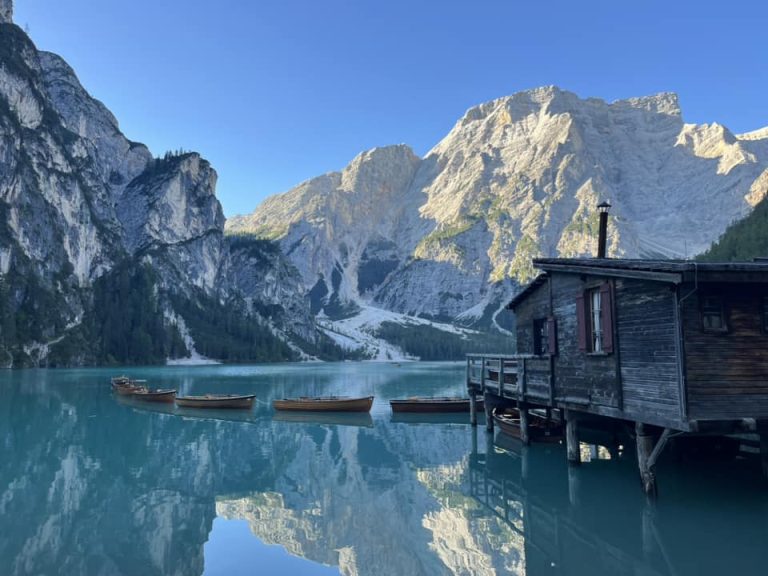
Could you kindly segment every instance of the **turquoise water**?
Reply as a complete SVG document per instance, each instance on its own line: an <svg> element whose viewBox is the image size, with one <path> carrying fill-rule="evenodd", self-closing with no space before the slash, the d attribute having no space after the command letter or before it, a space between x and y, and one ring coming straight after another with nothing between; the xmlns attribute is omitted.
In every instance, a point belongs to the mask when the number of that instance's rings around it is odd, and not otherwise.
<svg viewBox="0 0 768 576"><path fill-rule="evenodd" d="M186 393L219 392L255 392L260 403L249 413L190 411L118 401L110 394L108 380L116 370L21 371L0 373L0 575L177 575L302 574L419 575L424 574L637 575L764 574L768 563L768 488L752 462L662 462L659 471L660 499L651 506L639 491L631 445L620 451L582 446L590 461L569 470L562 445L522 447L513 440L488 438L482 427L473 432L464 417L394 420L386 402L391 398L423 394L461 394L465 372L462 364L402 364L347 363L325 364L126 369L120 372ZM336 393L377 395L371 416L279 419L268 403L276 397Z"/></svg>

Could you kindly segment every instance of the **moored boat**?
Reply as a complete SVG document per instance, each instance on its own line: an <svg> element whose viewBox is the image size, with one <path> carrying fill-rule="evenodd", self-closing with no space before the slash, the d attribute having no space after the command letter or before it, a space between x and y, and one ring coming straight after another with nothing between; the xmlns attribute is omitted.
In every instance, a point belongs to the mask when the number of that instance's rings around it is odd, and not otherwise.
<svg viewBox="0 0 768 576"><path fill-rule="evenodd" d="M558 443L563 439L562 427L559 423L542 419L531 415L528 426L530 441ZM520 422L520 415L518 410L510 408L503 409L495 408L492 415L501 432L507 435L518 439L521 437Z"/></svg>
<svg viewBox="0 0 768 576"><path fill-rule="evenodd" d="M337 412L369 412L375 397L371 396L357 398L334 396L328 397L303 397L282 399L273 401L274 410L314 411Z"/></svg>
<svg viewBox="0 0 768 576"><path fill-rule="evenodd" d="M390 405L393 412L426 413L446 413L469 412L470 408L470 402L469 398L455 397L410 397L412 398L390 400ZM482 411L483 407L482 401L477 401L477 409Z"/></svg>
<svg viewBox="0 0 768 576"><path fill-rule="evenodd" d="M111 386L113 391L118 395L125 396L129 396L143 390L147 390L143 383L146 381L135 380L125 376L111 377Z"/></svg>
<svg viewBox="0 0 768 576"><path fill-rule="evenodd" d="M173 403L176 395L176 389L169 389L151 390L143 386L142 389L134 391L131 395L132 398L148 402Z"/></svg>
<svg viewBox="0 0 768 576"><path fill-rule="evenodd" d="M177 396L175 399L177 406L189 408L204 408L227 409L251 409L256 395L213 394L207 394L200 396L187 396L181 397Z"/></svg>

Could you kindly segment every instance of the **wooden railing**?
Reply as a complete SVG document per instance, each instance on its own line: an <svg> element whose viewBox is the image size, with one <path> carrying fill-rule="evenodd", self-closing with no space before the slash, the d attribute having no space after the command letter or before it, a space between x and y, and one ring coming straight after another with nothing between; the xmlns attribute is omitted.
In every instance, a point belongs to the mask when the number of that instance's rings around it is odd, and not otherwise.
<svg viewBox="0 0 768 576"><path fill-rule="evenodd" d="M488 391L499 396L516 397L522 400L528 397L543 399L549 398L551 394L549 387L549 357L526 355L502 355L468 354L466 372L467 388L480 393Z"/></svg>

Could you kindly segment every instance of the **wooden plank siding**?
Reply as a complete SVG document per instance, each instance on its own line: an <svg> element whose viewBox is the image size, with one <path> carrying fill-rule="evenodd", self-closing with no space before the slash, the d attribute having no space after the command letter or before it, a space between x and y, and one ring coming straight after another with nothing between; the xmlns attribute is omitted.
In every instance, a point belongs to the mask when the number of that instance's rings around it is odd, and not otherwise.
<svg viewBox="0 0 768 576"><path fill-rule="evenodd" d="M558 352L554 363L556 387L556 399L563 402L593 404L618 409L620 397L616 375L616 354L589 354L579 349L578 338L576 305L577 297L590 287L598 287L605 279L596 277L553 273L550 278L552 285L552 298L553 312L557 321L558 343Z"/></svg>
<svg viewBox="0 0 768 576"><path fill-rule="evenodd" d="M579 260L539 260L543 272L512 304L515 313L518 354L526 355L524 368L526 400L574 410L681 430L696 429L696 421L730 421L748 418L768 421L768 332L767 327L768 267L754 263L735 266L727 264L698 265L678 262L588 260L584 266ZM612 353L589 353L579 342L578 299L592 288L600 288L604 301L613 301L614 339ZM534 355L534 321L553 318L556 323L556 355ZM714 294L723 298L727 330L717 332L703 328L701 309L703 299ZM709 321L718 326L717 303L709 298L707 308Z"/></svg>
<svg viewBox="0 0 768 576"><path fill-rule="evenodd" d="M681 293L691 293L683 302L682 315L689 412L692 419L717 420L732 418L749 418L768 419L768 337L763 326L763 298L768 295L768 283L747 284L701 283L695 291L693 286L682 286ZM707 332L703 328L700 310L701 299L709 294L723 296L727 331L719 333Z"/></svg>
<svg viewBox="0 0 768 576"><path fill-rule="evenodd" d="M553 396L555 405L605 415L683 430L689 428L682 416L682 407L675 290L667 283L650 280L614 278L551 272L548 281L531 290L515 309L518 354L532 355L534 351L533 325L535 320L554 316L557 323L557 352L552 361L553 375L549 374L550 357L546 355L526 359L526 385L530 395L545 399ZM616 341L613 354L592 354L579 349L577 323L577 298L589 289L607 285L613 289L613 314Z"/></svg>
<svg viewBox="0 0 768 576"><path fill-rule="evenodd" d="M679 336L675 310L676 302L675 293L667 283L630 279L616 279L616 296L617 326L620 356L620 371L625 415L631 419L653 424L676 426L682 419L680 375L677 340Z"/></svg>

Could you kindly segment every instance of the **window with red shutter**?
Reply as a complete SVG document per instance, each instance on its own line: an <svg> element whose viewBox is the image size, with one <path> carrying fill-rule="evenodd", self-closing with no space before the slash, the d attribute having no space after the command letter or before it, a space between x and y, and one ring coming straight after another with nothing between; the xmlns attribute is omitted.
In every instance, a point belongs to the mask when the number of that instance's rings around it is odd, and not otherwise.
<svg viewBox="0 0 768 576"><path fill-rule="evenodd" d="M579 350L586 351L589 349L587 344L588 338L587 309L586 300L584 295L579 295L576 300L577 324L577 332L578 346Z"/></svg>
<svg viewBox="0 0 768 576"><path fill-rule="evenodd" d="M602 336L602 351L609 353L613 353L613 309L611 285L605 282L600 288L601 309L600 320Z"/></svg>
<svg viewBox="0 0 768 576"><path fill-rule="evenodd" d="M557 336L556 319L553 317L549 317L547 320L548 344L549 349L548 351L550 355L557 355Z"/></svg>
<svg viewBox="0 0 768 576"><path fill-rule="evenodd" d="M577 325L579 349L590 353L604 353L611 354L614 350L613 327L613 312L612 291L610 283L605 283L598 287L587 290L584 294L577 297Z"/></svg>

